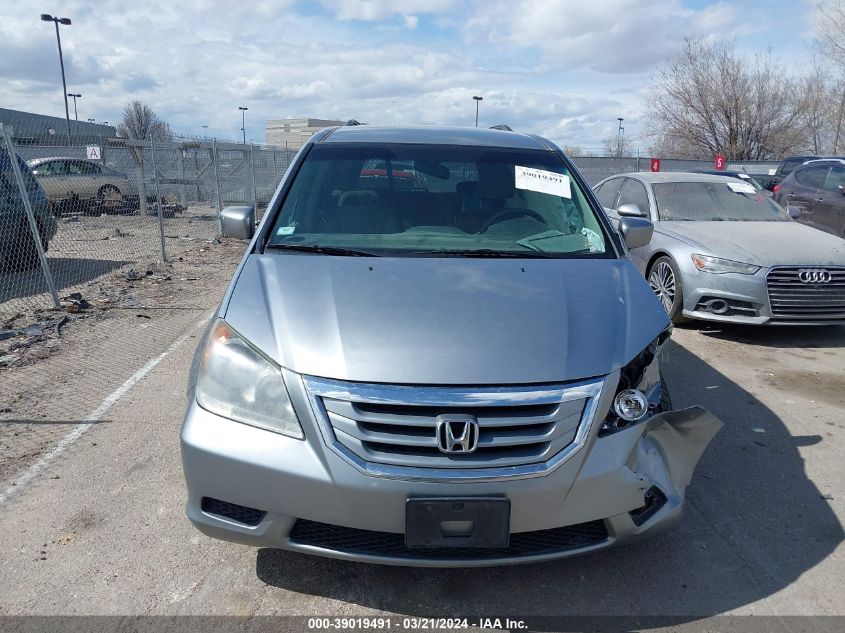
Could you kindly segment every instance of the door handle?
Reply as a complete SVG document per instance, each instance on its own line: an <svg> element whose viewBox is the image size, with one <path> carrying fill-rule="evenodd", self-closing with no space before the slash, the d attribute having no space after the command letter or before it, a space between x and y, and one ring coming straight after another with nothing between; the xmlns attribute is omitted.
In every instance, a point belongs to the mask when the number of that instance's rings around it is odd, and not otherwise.
<svg viewBox="0 0 845 633"><path fill-rule="evenodd" d="M796 194L792 192L791 192L787 194L788 199L789 198L793 198L796 197Z"/></svg>
<svg viewBox="0 0 845 633"><path fill-rule="evenodd" d="M815 202L820 203L824 202L824 199L822 198L817 198L816 197Z"/></svg>

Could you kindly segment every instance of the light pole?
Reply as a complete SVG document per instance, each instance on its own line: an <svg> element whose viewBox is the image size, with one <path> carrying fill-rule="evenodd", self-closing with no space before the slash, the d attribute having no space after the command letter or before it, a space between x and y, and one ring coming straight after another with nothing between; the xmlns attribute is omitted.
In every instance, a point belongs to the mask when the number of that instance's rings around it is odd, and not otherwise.
<svg viewBox="0 0 845 633"><path fill-rule="evenodd" d="M620 157L622 153L622 136L624 129L622 126L623 119L622 117L618 117L617 146L617 157Z"/></svg>
<svg viewBox="0 0 845 633"><path fill-rule="evenodd" d="M477 129L478 125L479 103L479 102L483 100L483 97L479 96L472 96L473 100L475 100L476 104L476 109L475 126Z"/></svg>
<svg viewBox="0 0 845 633"><path fill-rule="evenodd" d="M248 107L239 106L238 110L241 110L242 114L242 124L243 142L244 146L246 144L245 137L245 113L248 109Z"/></svg>
<svg viewBox="0 0 845 633"><path fill-rule="evenodd" d="M67 96L72 97L74 102L75 122L75 131L78 138L79 134L78 121L78 117L77 104L76 99L82 97L82 95L78 93L67 93Z"/></svg>
<svg viewBox="0 0 845 633"><path fill-rule="evenodd" d="M207 140L207 133L208 125L202 125L204 137L204 140Z"/></svg>
<svg viewBox="0 0 845 633"><path fill-rule="evenodd" d="M69 145L71 141L69 118L69 108L66 89L66 83L61 44L59 29L59 24L66 25L72 25L71 19L67 18L58 18L48 14L41 14L41 20L54 22L56 32L62 77L65 109L66 111L66 130Z"/></svg>

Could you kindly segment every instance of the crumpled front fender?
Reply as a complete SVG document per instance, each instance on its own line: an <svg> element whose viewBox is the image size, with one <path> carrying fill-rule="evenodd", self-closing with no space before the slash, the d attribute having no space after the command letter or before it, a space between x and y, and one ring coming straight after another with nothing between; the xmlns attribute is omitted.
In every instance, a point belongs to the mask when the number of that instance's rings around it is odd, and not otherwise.
<svg viewBox="0 0 845 633"><path fill-rule="evenodd" d="M685 488L689 485L695 468L704 451L723 424L714 414L699 406L694 406L682 410L665 412L654 416L645 422L640 440L635 444L627 462L628 467L633 471L647 477L666 492L674 492L678 497L683 498Z"/></svg>

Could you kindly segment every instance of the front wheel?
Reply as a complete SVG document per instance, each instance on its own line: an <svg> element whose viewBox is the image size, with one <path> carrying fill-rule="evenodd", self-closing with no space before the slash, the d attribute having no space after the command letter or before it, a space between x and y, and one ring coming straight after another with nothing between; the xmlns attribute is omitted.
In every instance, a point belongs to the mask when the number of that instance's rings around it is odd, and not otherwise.
<svg viewBox="0 0 845 633"><path fill-rule="evenodd" d="M679 325L688 321L682 314L683 306L683 287L679 272L675 263L672 259L666 256L662 256L653 263L648 275L648 281L653 291L663 306L673 324Z"/></svg>

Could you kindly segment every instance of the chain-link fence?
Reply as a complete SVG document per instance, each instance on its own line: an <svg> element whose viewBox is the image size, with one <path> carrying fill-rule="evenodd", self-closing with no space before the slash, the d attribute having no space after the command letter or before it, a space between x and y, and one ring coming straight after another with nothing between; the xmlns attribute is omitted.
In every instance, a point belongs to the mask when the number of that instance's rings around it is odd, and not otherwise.
<svg viewBox="0 0 845 633"><path fill-rule="evenodd" d="M219 235L219 211L229 204L266 205L295 151L265 146L183 138L168 141L105 138L93 145L67 145L65 136L56 137L60 144L19 144L5 126L0 146L2 209L0 216L0 281L0 324L19 313L43 307L60 307L62 297L80 291L80 287L115 269L151 261L166 261L196 241L214 239ZM28 131L16 125L13 132L26 138Z"/></svg>
<svg viewBox="0 0 845 633"><path fill-rule="evenodd" d="M0 494L50 447L81 424L106 423L97 408L132 375L182 337L200 335L197 325L215 308L244 249L242 242L220 239L220 209L233 203L265 207L295 152L272 147L181 138L168 142L111 138L89 139L78 145L68 144L66 135L49 138L21 126L0 126ZM178 371L172 402L184 388L184 371Z"/></svg>
<svg viewBox="0 0 845 633"><path fill-rule="evenodd" d="M576 156L571 158L590 185L594 185L603 179L618 174L651 170L651 159L647 157L618 157ZM779 161L733 161L727 163L726 170L743 172L754 177L766 177L778 167ZM663 172L685 172L709 170L715 169L713 161L680 159L661 159L659 169Z"/></svg>

